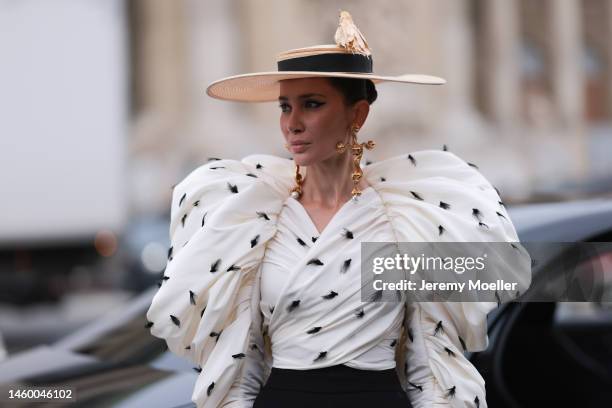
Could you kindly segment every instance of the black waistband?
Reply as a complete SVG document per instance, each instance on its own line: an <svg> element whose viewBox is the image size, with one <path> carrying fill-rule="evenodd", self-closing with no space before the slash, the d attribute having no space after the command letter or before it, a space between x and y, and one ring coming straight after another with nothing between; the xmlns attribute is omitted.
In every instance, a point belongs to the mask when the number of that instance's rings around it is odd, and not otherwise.
<svg viewBox="0 0 612 408"><path fill-rule="evenodd" d="M377 371L356 369L345 365L337 365L323 368L306 370L281 369L273 366L265 387L271 389L304 391L325 393L330 392L384 391L395 391L402 390L395 368Z"/></svg>

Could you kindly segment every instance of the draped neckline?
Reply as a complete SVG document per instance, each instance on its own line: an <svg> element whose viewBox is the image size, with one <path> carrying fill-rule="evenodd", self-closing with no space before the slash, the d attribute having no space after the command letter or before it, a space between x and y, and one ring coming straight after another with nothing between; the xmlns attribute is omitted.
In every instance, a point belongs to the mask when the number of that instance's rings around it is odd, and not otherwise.
<svg viewBox="0 0 612 408"><path fill-rule="evenodd" d="M346 201L334 214L323 229L324 230L319 231L314 222L312 218L306 209L300 201L290 196L287 201L299 209L298 211L302 212L306 221L309 225L309 228L320 237L324 234L326 230L336 222L340 214L345 211L351 204L355 205L359 205L364 198L367 197L374 192L374 188L371 185L362 190L362 191L356 202L353 201L352 198Z"/></svg>

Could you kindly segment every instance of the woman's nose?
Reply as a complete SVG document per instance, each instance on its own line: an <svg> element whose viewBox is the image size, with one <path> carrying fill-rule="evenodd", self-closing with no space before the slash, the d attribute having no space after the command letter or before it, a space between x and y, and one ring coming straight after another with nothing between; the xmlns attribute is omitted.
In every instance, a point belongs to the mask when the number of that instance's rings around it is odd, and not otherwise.
<svg viewBox="0 0 612 408"><path fill-rule="evenodd" d="M296 134L302 132L303 130L303 126L300 113L296 110L293 110L290 115L287 126L290 133Z"/></svg>

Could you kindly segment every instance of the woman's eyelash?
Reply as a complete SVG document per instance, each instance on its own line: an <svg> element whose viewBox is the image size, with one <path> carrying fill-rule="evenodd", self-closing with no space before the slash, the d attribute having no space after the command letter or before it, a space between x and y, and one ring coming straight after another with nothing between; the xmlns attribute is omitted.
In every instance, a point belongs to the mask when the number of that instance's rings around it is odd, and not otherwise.
<svg viewBox="0 0 612 408"><path fill-rule="evenodd" d="M303 104L308 108L310 107L317 108L321 106L324 105L324 102L312 101L307 101ZM279 107L282 111L286 111L287 109L291 109L289 105L285 103L281 103L280 105L279 103Z"/></svg>

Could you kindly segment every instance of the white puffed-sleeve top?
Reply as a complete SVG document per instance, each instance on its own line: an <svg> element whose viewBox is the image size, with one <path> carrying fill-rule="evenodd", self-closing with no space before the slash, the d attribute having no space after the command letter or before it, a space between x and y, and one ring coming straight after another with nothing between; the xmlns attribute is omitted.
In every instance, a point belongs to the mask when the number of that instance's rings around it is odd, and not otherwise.
<svg viewBox="0 0 612 408"><path fill-rule="evenodd" d="M395 368L413 406L486 407L485 381L462 352L484 350L488 344L486 316L498 304L494 302L411 302L361 301L361 242L518 242L518 237L497 191L475 167L446 150L422 150L363 166L364 177L369 185L357 200L349 200L339 209L322 232L318 230L301 203L290 196L295 168L293 161L269 155L253 155L240 160L214 160L196 169L175 187L171 206L170 247L162 284L147 314L152 335L165 339L171 351L192 360L199 374L192 397L198 407L250 407L273 367L304 370L343 364L357 369L380 370ZM522 292L530 285L530 259L526 251L517 251L516 265L508 265Z"/></svg>

